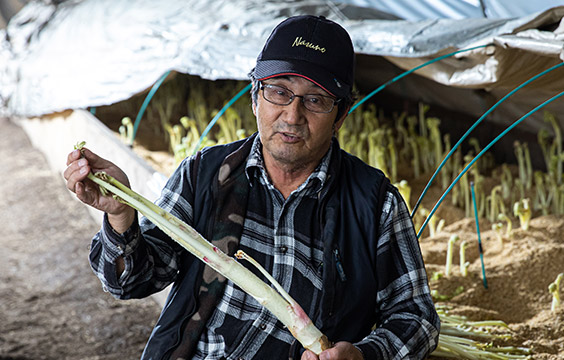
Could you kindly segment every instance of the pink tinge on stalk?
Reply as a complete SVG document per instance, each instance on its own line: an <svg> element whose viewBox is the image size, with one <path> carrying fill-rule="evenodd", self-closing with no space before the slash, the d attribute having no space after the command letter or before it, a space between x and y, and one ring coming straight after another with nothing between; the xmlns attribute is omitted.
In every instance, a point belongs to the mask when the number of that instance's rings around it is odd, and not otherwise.
<svg viewBox="0 0 564 360"><path fill-rule="evenodd" d="M309 317L302 308L297 302L293 301L289 306L297 316L304 328L308 323L312 322L311 321Z"/></svg>
<svg viewBox="0 0 564 360"><path fill-rule="evenodd" d="M309 317L302 308L297 302L293 301L291 305L288 306L288 310L292 312L297 316L298 320L296 323L300 327L296 326L292 329L289 329L292 334L295 338L300 339L299 333L301 330L311 326L311 327L315 327ZM331 348L331 343L326 336L320 333L321 335L320 337L316 338L314 343L308 344L302 344L307 348L319 354L319 353L312 349L317 348L321 351Z"/></svg>

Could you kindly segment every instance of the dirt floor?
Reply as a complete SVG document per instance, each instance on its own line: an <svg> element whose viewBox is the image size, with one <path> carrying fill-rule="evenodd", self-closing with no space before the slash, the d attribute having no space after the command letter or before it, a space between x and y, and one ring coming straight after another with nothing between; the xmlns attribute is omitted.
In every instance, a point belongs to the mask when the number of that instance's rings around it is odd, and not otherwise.
<svg viewBox="0 0 564 360"><path fill-rule="evenodd" d="M138 359L160 311L156 303L151 299L127 301L118 301L103 292L99 282L90 269L88 262L88 250L91 237L100 228L92 219L83 205L73 199L65 187L62 177L49 169L41 153L32 147L25 134L19 127L4 119L0 119L0 215L2 226L0 237L0 252L2 256L0 263L0 360L47 359L87 359L91 360Z"/></svg>
<svg viewBox="0 0 564 360"><path fill-rule="evenodd" d="M90 271L87 260L89 240L99 226L93 222L82 205L72 199L59 175L50 171L40 153L33 149L22 131L11 123L0 119L0 197L3 201L0 210L5 225L0 241L4 261L0 263L0 359L137 359L160 310L152 300L122 302L115 300L102 291L98 281ZM449 306L449 314L465 316L469 320L502 320L510 328L503 333L511 337L492 341L495 346L523 347L532 351L532 358L540 360L564 359L564 304L553 313L548 287L564 269L564 216L539 216L532 219L529 231L521 230L517 221L509 235L504 235L502 244L487 221L480 221L481 236L488 289L484 287L474 218L464 218L461 210L450 206L446 200L435 216L446 220L446 227L432 237L425 234L420 241L436 302L439 306ZM460 236L455 248L452 271L449 277L443 275L448 239L454 235ZM468 276L461 276L458 251L462 241L467 241ZM442 192L432 188L422 205L430 209ZM412 193L419 194L424 184L411 181Z"/></svg>

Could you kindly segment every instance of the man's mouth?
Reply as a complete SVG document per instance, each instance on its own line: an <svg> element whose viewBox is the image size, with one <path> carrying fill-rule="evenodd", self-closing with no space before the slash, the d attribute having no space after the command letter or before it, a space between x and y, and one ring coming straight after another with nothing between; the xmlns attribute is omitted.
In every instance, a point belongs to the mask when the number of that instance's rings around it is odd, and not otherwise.
<svg viewBox="0 0 564 360"><path fill-rule="evenodd" d="M298 141L302 138L298 135L294 133L284 132L279 132L279 133L284 141L287 142L293 143Z"/></svg>

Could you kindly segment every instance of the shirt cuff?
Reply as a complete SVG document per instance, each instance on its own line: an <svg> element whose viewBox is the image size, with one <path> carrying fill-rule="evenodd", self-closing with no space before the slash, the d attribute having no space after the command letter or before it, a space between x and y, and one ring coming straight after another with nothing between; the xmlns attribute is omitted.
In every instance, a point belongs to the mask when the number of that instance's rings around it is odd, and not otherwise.
<svg viewBox="0 0 564 360"><path fill-rule="evenodd" d="M362 354L364 359L383 359L382 354L378 351L376 347L367 342L360 342L362 343L357 343L353 344L356 348L360 350Z"/></svg>
<svg viewBox="0 0 564 360"><path fill-rule="evenodd" d="M113 261L120 256L125 257L133 253L138 245L140 234L140 230L137 212L135 212L135 217L132 224L124 233L120 234L113 229L108 219L107 213L105 212L102 227L103 241L102 243L108 260Z"/></svg>

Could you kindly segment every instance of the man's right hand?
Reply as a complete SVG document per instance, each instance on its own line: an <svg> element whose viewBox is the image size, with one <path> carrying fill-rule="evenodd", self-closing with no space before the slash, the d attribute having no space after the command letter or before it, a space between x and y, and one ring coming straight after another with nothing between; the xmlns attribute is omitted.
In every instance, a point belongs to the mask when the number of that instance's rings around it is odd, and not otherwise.
<svg viewBox="0 0 564 360"><path fill-rule="evenodd" d="M113 229L119 233L123 233L130 227L134 220L135 216L135 211L130 207L117 201L111 196L103 196L99 190L99 186L87 178L89 173L102 171L110 175L123 184L129 187L129 182L125 173L118 167L114 164L98 156L86 148L82 148L82 154L80 150L75 150L70 153L67 158L67 167L63 174L67 184L67 188L76 194L77 198L86 204L91 206L108 214L108 218Z"/></svg>

